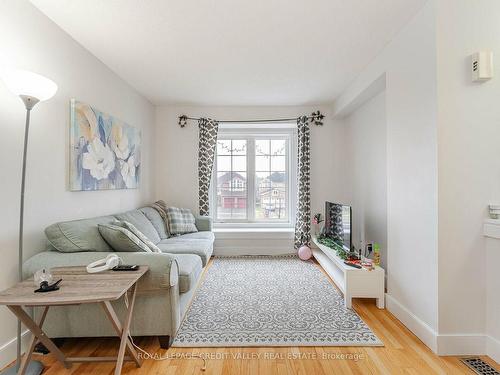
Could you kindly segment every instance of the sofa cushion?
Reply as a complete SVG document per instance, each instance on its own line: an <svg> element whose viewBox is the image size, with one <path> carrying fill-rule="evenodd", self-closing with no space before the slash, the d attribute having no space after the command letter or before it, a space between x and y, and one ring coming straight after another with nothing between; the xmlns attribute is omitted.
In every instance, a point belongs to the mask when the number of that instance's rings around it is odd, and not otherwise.
<svg viewBox="0 0 500 375"><path fill-rule="evenodd" d="M184 239L185 235L181 236L175 237L160 241L157 245L163 253L180 254L194 254L200 257L202 262L203 267L207 264L212 254L213 250L213 241L204 239Z"/></svg>
<svg viewBox="0 0 500 375"><path fill-rule="evenodd" d="M204 231L202 232L198 232L185 234L176 238L179 240L207 240L212 242L215 240L215 236L213 232Z"/></svg>
<svg viewBox="0 0 500 375"><path fill-rule="evenodd" d="M201 274L202 270L202 264L201 259L199 256L191 254L178 254L174 256L178 264L179 270L179 293L185 293L195 287Z"/></svg>
<svg viewBox="0 0 500 375"><path fill-rule="evenodd" d="M190 209L181 208L173 207L168 207L166 210L166 219L169 232L170 235L181 235L187 233L198 232L197 228L195 224L195 218Z"/></svg>
<svg viewBox="0 0 500 375"><path fill-rule="evenodd" d="M157 231L153 225L148 219L141 211L137 210L132 210L127 212L115 215L117 219L122 221L126 221L133 224L137 229L145 235L156 245L161 239Z"/></svg>
<svg viewBox="0 0 500 375"><path fill-rule="evenodd" d="M151 252L150 248L138 237L128 229L117 225L107 225L99 224L98 229L100 233L105 240L115 251L120 252Z"/></svg>
<svg viewBox="0 0 500 375"><path fill-rule="evenodd" d="M166 229L166 225L160 214L159 214L157 210L152 207L143 207L139 209L148 219L152 224L158 233L160 237L160 239L165 239L169 237L167 232Z"/></svg>
<svg viewBox="0 0 500 375"><path fill-rule="evenodd" d="M98 229L98 224L110 224L116 219L112 216L102 216L93 218L56 223L51 225L45 229L45 233L51 246L61 252L74 252L89 251L110 252L112 249L101 236Z"/></svg>

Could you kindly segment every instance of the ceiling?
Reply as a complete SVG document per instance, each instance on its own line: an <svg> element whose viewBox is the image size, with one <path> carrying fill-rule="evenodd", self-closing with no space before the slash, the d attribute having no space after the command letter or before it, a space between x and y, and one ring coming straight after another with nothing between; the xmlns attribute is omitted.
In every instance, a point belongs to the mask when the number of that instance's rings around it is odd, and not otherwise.
<svg viewBox="0 0 500 375"><path fill-rule="evenodd" d="M239 105L300 105L332 102L342 91L420 9L427 0L105 0L30 0L33 4L76 40L154 104Z"/></svg>

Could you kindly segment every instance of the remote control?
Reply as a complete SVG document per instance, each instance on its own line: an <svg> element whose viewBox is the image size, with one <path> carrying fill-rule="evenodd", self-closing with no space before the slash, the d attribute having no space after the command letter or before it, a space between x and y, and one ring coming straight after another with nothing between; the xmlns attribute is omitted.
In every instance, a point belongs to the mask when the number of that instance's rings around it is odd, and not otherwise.
<svg viewBox="0 0 500 375"><path fill-rule="evenodd" d="M344 260L344 264L345 264L354 268L360 269L363 267L357 264L345 261Z"/></svg>
<svg viewBox="0 0 500 375"><path fill-rule="evenodd" d="M139 269L139 266L137 265L119 265L113 268L112 267L112 271L135 271Z"/></svg>

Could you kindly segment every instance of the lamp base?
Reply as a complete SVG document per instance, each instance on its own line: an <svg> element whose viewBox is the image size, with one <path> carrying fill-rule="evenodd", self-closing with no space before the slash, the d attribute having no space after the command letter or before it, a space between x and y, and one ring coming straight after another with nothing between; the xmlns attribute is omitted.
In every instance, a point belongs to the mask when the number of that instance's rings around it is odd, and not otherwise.
<svg viewBox="0 0 500 375"><path fill-rule="evenodd" d="M29 362L29 363L26 370L25 375L40 375L42 372L44 368L43 364L39 361L35 361L33 360ZM0 375L16 375L18 371L17 367L14 363L14 365L6 369L0 373Z"/></svg>

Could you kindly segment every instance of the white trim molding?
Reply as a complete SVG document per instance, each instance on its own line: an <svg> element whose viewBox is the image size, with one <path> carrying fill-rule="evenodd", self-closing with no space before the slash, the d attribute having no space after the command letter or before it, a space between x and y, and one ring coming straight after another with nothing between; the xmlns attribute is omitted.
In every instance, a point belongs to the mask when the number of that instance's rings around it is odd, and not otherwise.
<svg viewBox="0 0 500 375"><path fill-rule="evenodd" d="M492 337L482 333L472 334L463 333L453 334L439 334L431 327L415 315L407 308L389 294L386 294L386 308L426 345L435 353L440 356L461 355L486 355L500 363L500 341Z"/></svg>
<svg viewBox="0 0 500 375"><path fill-rule="evenodd" d="M364 88L357 92L353 96L348 98L344 103L337 104L334 108L334 118L343 118L347 116L363 105L365 103L376 96L380 93L386 90L386 73L385 71L375 79Z"/></svg>
<svg viewBox="0 0 500 375"><path fill-rule="evenodd" d="M16 359L17 353L17 337L15 337L0 346L0 368L4 368ZM27 347L29 339L31 338L31 334L29 330L23 331L21 336L22 344L22 348L23 350Z"/></svg>
<svg viewBox="0 0 500 375"><path fill-rule="evenodd" d="M441 334L437 336L437 354L442 356L455 355L482 355L486 354L486 341L487 337L483 334Z"/></svg>
<svg viewBox="0 0 500 375"><path fill-rule="evenodd" d="M437 334L435 330L410 311L407 307L403 305L388 293L386 293L386 308L426 345L434 352L437 353Z"/></svg>
<svg viewBox="0 0 500 375"><path fill-rule="evenodd" d="M490 336L486 336L486 355L487 355L491 358L498 363L500 363L500 340L498 340Z"/></svg>

